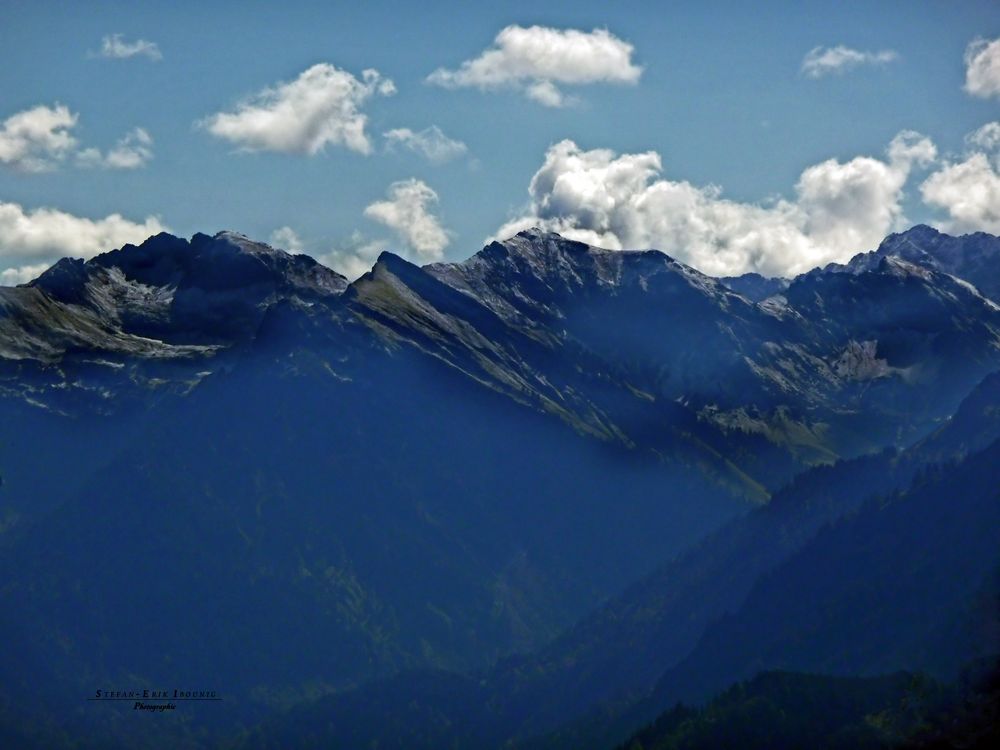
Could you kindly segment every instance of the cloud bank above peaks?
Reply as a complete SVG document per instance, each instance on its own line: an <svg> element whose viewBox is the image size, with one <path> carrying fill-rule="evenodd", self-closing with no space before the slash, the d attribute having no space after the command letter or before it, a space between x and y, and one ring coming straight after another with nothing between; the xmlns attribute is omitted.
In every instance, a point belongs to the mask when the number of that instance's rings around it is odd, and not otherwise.
<svg viewBox="0 0 1000 750"><path fill-rule="evenodd" d="M140 222L132 221L116 213L97 219L81 217L53 208L24 209L20 204L0 201L0 267L7 266L6 270L0 271L0 283L6 284L27 282L61 257L69 256L87 258L128 243L139 244L150 236L168 229L158 218L151 216Z"/></svg>
<svg viewBox="0 0 1000 750"><path fill-rule="evenodd" d="M362 112L362 106L374 95L388 96L396 93L395 84L373 69L364 70L360 79L328 63L319 63L302 72L295 80L264 89L238 104L233 111L213 114L199 123L211 134L234 144L244 151L270 151L294 154L314 155L323 151L327 145L341 146L362 154L372 153L372 144L366 132L367 115Z"/></svg>
<svg viewBox="0 0 1000 750"><path fill-rule="evenodd" d="M844 162L831 159L805 169L796 183L794 200L779 199L768 204L741 203L724 198L720 187L665 179L659 153L620 154L606 149L585 150L569 139L551 146L529 186L530 203L526 214L505 224L495 235L503 238L534 225L589 243L613 249L657 248L704 272L721 277L753 271L772 276L790 276L832 261L844 261L863 249L875 247L886 234L905 223L901 205L904 186L914 166L926 166L937 158L936 148L928 138L911 131L903 131L890 142L884 158L860 156Z"/></svg>
<svg viewBox="0 0 1000 750"><path fill-rule="evenodd" d="M447 88L473 87L485 91L506 88L518 90L542 105L552 107L567 106L575 101L560 89L560 85L576 86L595 83L636 84L643 70L632 62L633 46L601 28L588 32L571 29L564 30L539 26L524 27L513 25L501 30L490 47L475 58L464 62L455 71L441 68L428 75L427 82Z"/></svg>

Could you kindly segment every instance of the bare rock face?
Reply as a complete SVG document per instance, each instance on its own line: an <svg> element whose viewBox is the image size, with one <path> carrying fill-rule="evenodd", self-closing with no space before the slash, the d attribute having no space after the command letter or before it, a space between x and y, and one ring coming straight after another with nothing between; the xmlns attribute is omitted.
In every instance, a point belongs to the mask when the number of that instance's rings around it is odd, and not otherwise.
<svg viewBox="0 0 1000 750"><path fill-rule="evenodd" d="M865 381L887 376L892 372L886 360L877 358L878 341L871 340L861 342L851 341L835 361L833 368L838 377L848 380Z"/></svg>
<svg viewBox="0 0 1000 750"><path fill-rule="evenodd" d="M321 300L343 292L347 280L305 255L294 256L230 232L221 232L212 237L198 233L189 241L162 232L139 246L128 245L85 262L65 258L27 286L41 290L59 302L88 308L109 326L128 334L161 340L167 343L226 345L251 339L267 306L290 296Z"/></svg>
<svg viewBox="0 0 1000 750"><path fill-rule="evenodd" d="M972 284L985 296L1000 303L1000 238L981 232L956 237L945 234L925 225L918 225L906 231L889 235L873 252L857 254L847 265L838 267L853 273L871 269L885 258L896 258L918 266L930 268L964 280Z"/></svg>

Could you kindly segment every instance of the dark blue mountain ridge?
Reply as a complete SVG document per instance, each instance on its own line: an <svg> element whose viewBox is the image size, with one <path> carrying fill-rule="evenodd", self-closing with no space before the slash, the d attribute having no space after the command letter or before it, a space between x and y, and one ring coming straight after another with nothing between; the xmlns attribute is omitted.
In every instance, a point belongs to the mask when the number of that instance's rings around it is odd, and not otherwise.
<svg viewBox="0 0 1000 750"><path fill-rule="evenodd" d="M788 286L790 280L778 277L766 277L755 272L750 272L739 276L723 277L719 280L729 288L755 302L760 302L768 298L782 293Z"/></svg>
<svg viewBox="0 0 1000 750"><path fill-rule="evenodd" d="M516 737L547 731L606 699L639 694L689 651L720 612L739 605L758 576L800 548L821 524L908 480L911 463L893 456L945 426L971 389L1000 367L1000 309L967 281L891 254L859 272L817 271L792 280L782 293L757 302L657 251L614 252L533 230L490 245L464 262L419 267L389 252L352 284L314 262L226 233L183 240L165 235L85 261L62 261L28 286L0 290L0 465L5 480L0 496L0 637L12 646L0 660L4 699L30 700L32 685L58 683L89 691L91 681L215 679L233 695L226 721L241 721L307 696L342 691L410 669L484 670L494 663ZM596 609L632 585L651 592L632 617ZM729 524L756 505L782 518L762 531L732 531ZM987 438L962 435L938 453L957 455L980 449ZM733 543L698 559L695 545L715 532ZM979 424L990 408L969 408L953 424ZM88 566L112 549L133 565ZM708 596L713 579L732 581ZM520 680L540 663L538 681Z"/></svg>
<svg viewBox="0 0 1000 750"><path fill-rule="evenodd" d="M306 256L293 256L229 232L183 240L163 234L87 261L62 260L29 286L0 290L0 390L21 415L40 409L69 416L92 412L133 419L155 401L182 398L206 379L235 365L241 358L331 352L330 370L347 379L353 363L372 362L404 349L453 369L474 383L597 439L685 462L733 492L760 501L804 467L915 440L949 416L967 391L1000 363L1000 315L994 304L954 277L891 257L859 273L812 272L794 280L782 294L756 304L658 251L613 252L533 230L490 245L464 262L419 267L386 252L370 272L351 284ZM85 442L97 445L127 431L108 427L109 434ZM12 418L9 443L20 446L18 420ZM29 450L14 464L33 474ZM31 501L17 512L48 505ZM916 227L917 239L931 230Z"/></svg>
<svg viewBox="0 0 1000 750"><path fill-rule="evenodd" d="M925 225L916 225L907 231L891 234L873 251L857 254L846 265L830 264L825 270L842 270L854 273L870 269L884 258L895 257L917 265L935 269L972 283L986 296L996 301L1000 298L1000 273L997 269L1000 262L1000 239L987 233L980 232L954 237Z"/></svg>
<svg viewBox="0 0 1000 750"><path fill-rule="evenodd" d="M85 307L126 334L161 340L165 343L227 344L252 337L262 308L275 301L293 296L322 299L339 294L348 286L345 278L304 255L292 255L232 232L221 232L212 237L196 233L189 242L162 232L138 246L129 245L100 255L87 262L65 258L26 286L43 290L53 299Z"/></svg>

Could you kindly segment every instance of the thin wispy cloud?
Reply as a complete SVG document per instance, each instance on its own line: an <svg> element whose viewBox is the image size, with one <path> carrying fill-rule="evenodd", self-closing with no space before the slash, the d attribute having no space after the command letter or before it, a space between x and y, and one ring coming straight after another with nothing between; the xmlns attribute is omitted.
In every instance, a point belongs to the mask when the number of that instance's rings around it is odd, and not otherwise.
<svg viewBox="0 0 1000 750"><path fill-rule="evenodd" d="M391 151L398 146L405 148L424 157L430 162L440 164L464 155L467 151L467 146L463 142L447 137L437 125L432 126L416 132L408 128L393 129L384 133L387 149Z"/></svg>
<svg viewBox="0 0 1000 750"><path fill-rule="evenodd" d="M321 152L329 145L340 146L362 154L370 154L373 147L366 131L367 117L361 107L374 95L388 96L396 93L393 82L372 69L364 70L360 79L348 72L326 63L319 63L307 69L294 80L263 89L238 105L233 111L213 114L199 123L213 135L230 142L247 151L270 151L313 156Z"/></svg>
<svg viewBox="0 0 1000 750"><path fill-rule="evenodd" d="M804 58L801 67L801 72L811 78L819 78L827 75L845 72L860 66L869 65L875 66L884 65L899 60L899 54L893 50L865 51L854 49L841 45L831 47L818 46L809 51Z"/></svg>
<svg viewBox="0 0 1000 750"><path fill-rule="evenodd" d="M152 145L153 141L148 132L142 128L135 128L116 143L114 147L104 153L93 147L81 150L76 156L77 166L87 168L116 169L130 170L144 167L153 157Z"/></svg>
<svg viewBox="0 0 1000 750"><path fill-rule="evenodd" d="M159 61L163 59L162 53L156 43L143 39L138 39L131 42L125 40L121 34L114 34L103 37L100 51L98 55L103 58L114 59L126 59L136 57L144 57L153 61Z"/></svg>
<svg viewBox="0 0 1000 750"><path fill-rule="evenodd" d="M518 90L544 106L559 107L573 103L573 98L565 94L559 86L576 86L599 83L620 84L636 84L641 76L643 69L632 61L634 47L602 28L586 32L573 29L564 30L539 26L526 27L508 26L497 35L492 46L475 58L464 62L455 70L440 68L429 75L426 82L448 88L474 87L485 91L506 88Z"/></svg>

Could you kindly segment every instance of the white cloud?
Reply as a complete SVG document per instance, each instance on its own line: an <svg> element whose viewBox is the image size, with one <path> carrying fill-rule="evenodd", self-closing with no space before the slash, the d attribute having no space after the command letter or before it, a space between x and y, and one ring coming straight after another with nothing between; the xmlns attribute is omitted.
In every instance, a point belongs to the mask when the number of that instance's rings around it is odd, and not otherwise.
<svg viewBox="0 0 1000 750"><path fill-rule="evenodd" d="M387 250L389 245L388 241L380 239L370 240L356 230L348 240L339 244L339 246L316 258L320 262L342 274L352 281L371 270L381 252Z"/></svg>
<svg viewBox="0 0 1000 750"><path fill-rule="evenodd" d="M531 99L544 106L555 108L570 106L578 102L576 97L567 96L549 80L541 80L527 86L524 93Z"/></svg>
<svg viewBox="0 0 1000 750"><path fill-rule="evenodd" d="M769 275L792 275L831 261L844 261L857 252L875 247L887 232L902 225L901 193L913 165L925 165L936 157L936 150L930 140L906 131L891 141L886 160L861 156L842 163L832 159L804 170L796 186L796 200L779 199L764 205L741 203L725 199L717 186L698 187L688 182L663 179L661 158L657 152L618 155L607 149L584 151L568 139L551 147L529 186L531 201L527 215L509 222L496 233L502 238L534 225L610 249L657 248L707 273L720 276L755 271Z"/></svg>
<svg viewBox="0 0 1000 750"><path fill-rule="evenodd" d="M990 122L965 137L970 149L961 160L947 162L925 180L920 188L925 203L942 209L948 213L948 219L940 224L945 231L958 233L984 231L996 234L1000 233L1000 122Z"/></svg>
<svg viewBox="0 0 1000 750"><path fill-rule="evenodd" d="M416 132L407 128L401 128L388 131L384 134L388 148L392 149L397 144L423 156L433 163L442 163L458 157L466 153L467 149L466 145L460 141L449 138L435 124L423 130Z"/></svg>
<svg viewBox="0 0 1000 750"><path fill-rule="evenodd" d="M91 147L78 150L78 142L71 131L77 125L78 115L62 105L49 106L41 105L9 116L0 129L0 163L22 172L35 173L52 171L69 156L73 155L76 166L84 168L131 169L142 167L153 157L151 136L143 128L135 128L118 141L114 148L103 155L99 149Z"/></svg>
<svg viewBox="0 0 1000 750"><path fill-rule="evenodd" d="M50 264L44 263L4 269L0 273L0 286L14 286L26 283L36 278L42 273L49 268Z"/></svg>
<svg viewBox="0 0 1000 750"><path fill-rule="evenodd" d="M966 78L964 87L965 91L972 95L985 98L1000 95L1000 38L993 40L977 39L970 43L965 52Z"/></svg>
<svg viewBox="0 0 1000 750"><path fill-rule="evenodd" d="M77 166L88 168L119 169L135 169L143 167L153 158L152 139L146 130L139 128L135 128L117 142L117 145L103 155L98 148L89 148L79 151L76 156Z"/></svg>
<svg viewBox="0 0 1000 750"><path fill-rule="evenodd" d="M1000 122L995 121L986 124L966 136L966 141L970 146L977 147L986 151L991 151L1000 149Z"/></svg>
<svg viewBox="0 0 1000 750"><path fill-rule="evenodd" d="M556 84L577 85L597 83L636 84L643 70L632 62L633 46L601 28L588 32L571 29L563 30L539 26L523 27L511 25L505 28L495 38L493 45L474 59L463 62L457 70L438 69L428 76L427 81L447 88L470 87L488 90L506 87L524 91L532 99L546 106L554 107L565 106L573 101L562 93Z"/></svg>
<svg viewBox="0 0 1000 750"><path fill-rule="evenodd" d="M283 226L276 230L270 235L269 242L273 247L280 248L292 253L302 253L304 250L304 243L295 231L295 230L288 226Z"/></svg>
<svg viewBox="0 0 1000 750"><path fill-rule="evenodd" d="M361 80L325 62L308 68L293 81L265 89L238 105L234 112L220 112L209 117L200 123L212 134L229 141L248 151L270 151L314 155L320 152L329 144L342 146L363 154L371 153L372 147L366 132L367 117L359 108L375 94L388 96L396 92L394 84L372 69L363 71Z"/></svg>
<svg viewBox="0 0 1000 750"><path fill-rule="evenodd" d="M1000 235L1000 173L985 153L973 153L962 162L948 164L928 177L921 185L921 193L926 203L942 208L948 212L950 220L943 225L945 229L955 232L985 231Z"/></svg>
<svg viewBox="0 0 1000 750"><path fill-rule="evenodd" d="M76 147L77 141L70 131L76 125L78 116L63 105L49 106L42 105L11 115L0 128L0 162L19 171L37 173L51 170Z"/></svg>
<svg viewBox="0 0 1000 750"><path fill-rule="evenodd" d="M828 74L843 72L862 65L880 65L898 60L898 53L892 50L883 50L875 52L857 50L841 45L827 48L819 46L814 48L807 53L802 62L801 71L806 75L813 78L818 78Z"/></svg>
<svg viewBox="0 0 1000 750"><path fill-rule="evenodd" d="M391 184L387 192L388 200L373 203L364 210L365 216L381 223L392 229L397 235L416 255L418 261L429 262L441 260L444 248L449 244L449 235L431 210L438 201L438 197L434 190L420 180L410 179Z"/></svg>
<svg viewBox="0 0 1000 750"><path fill-rule="evenodd" d="M138 56L144 56L153 61L158 61L162 59L162 55L157 44L148 40L140 39L133 42L126 42L120 33L112 35L103 37L100 53L100 57L115 59L125 59Z"/></svg>
<svg viewBox="0 0 1000 750"><path fill-rule="evenodd" d="M52 208L41 208L26 210L19 204L0 201L0 267L7 266L4 279L17 279L37 269L38 265L50 264L63 256L90 258L102 252L117 248L127 243L138 243L166 229L159 219L151 216L140 222L131 221L116 213L99 219L80 217Z"/></svg>

